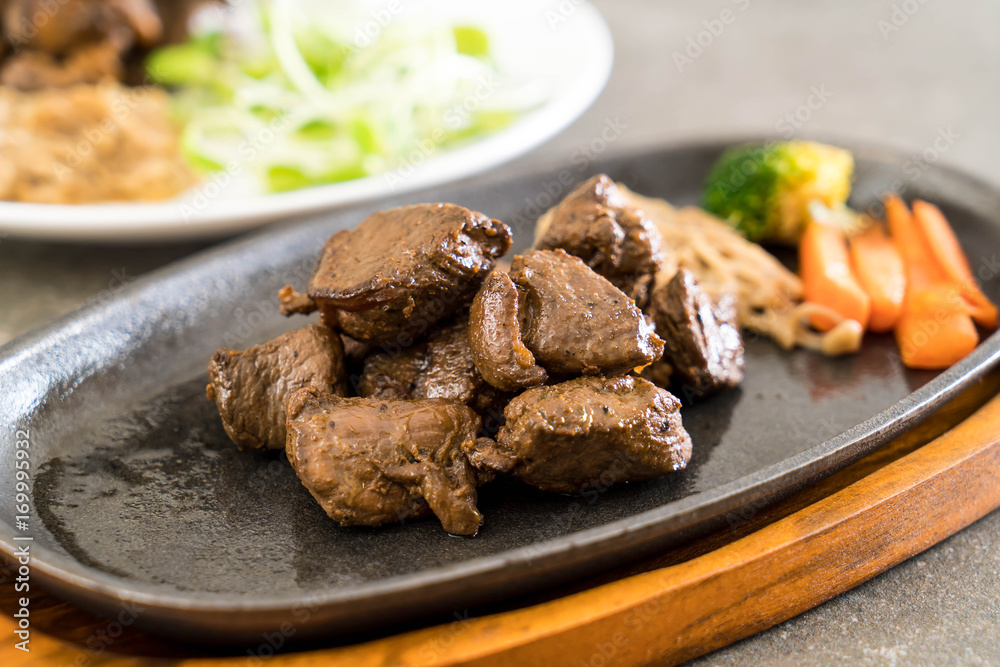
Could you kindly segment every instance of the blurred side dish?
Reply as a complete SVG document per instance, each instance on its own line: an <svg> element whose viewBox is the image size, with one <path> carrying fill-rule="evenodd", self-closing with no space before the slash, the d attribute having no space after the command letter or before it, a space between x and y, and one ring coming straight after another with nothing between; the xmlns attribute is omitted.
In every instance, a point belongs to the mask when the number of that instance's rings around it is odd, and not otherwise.
<svg viewBox="0 0 1000 667"><path fill-rule="evenodd" d="M109 81L95 85L79 84L68 88L27 92L0 87L0 173L0 200L58 204L79 204L106 201L157 200L170 198L197 182L177 150L177 130L169 118L167 93L154 88L131 88Z"/></svg>
<svg viewBox="0 0 1000 667"><path fill-rule="evenodd" d="M543 81L512 69L485 29L431 14L401 15L371 34L360 29L371 16L361 0L342 0L334 4L247 0L238 3L135 0L0 0L3 28L0 49L0 199L25 202L68 203L166 199L182 193L199 180L238 176L240 194L276 193L383 174L390 185L431 156L502 130L547 98L549 92Z"/></svg>
<svg viewBox="0 0 1000 667"><path fill-rule="evenodd" d="M192 186L197 179L179 153L179 131L172 122L168 94L155 87L125 85L142 81L142 54L151 46L183 38L189 12L196 3L186 0L154 2L150 0L0 0L0 129L0 200L60 204L167 199Z"/></svg>

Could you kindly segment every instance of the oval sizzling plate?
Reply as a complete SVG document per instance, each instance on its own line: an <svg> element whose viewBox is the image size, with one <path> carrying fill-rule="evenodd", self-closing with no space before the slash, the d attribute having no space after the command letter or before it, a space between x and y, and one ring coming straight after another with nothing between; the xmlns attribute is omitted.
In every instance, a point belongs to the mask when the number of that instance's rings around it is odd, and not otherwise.
<svg viewBox="0 0 1000 667"><path fill-rule="evenodd" d="M526 592L640 557L729 521L740 522L764 505L843 467L921 420L1000 360L1000 336L994 334L958 365L939 375L902 368L891 336L869 336L860 355L833 360L805 351L783 352L766 339L747 340L747 380L741 388L684 408L684 420L695 442L694 457L687 471L650 482L601 488L577 497L541 493L508 479L481 488L480 506L487 523L474 539L449 538L432 518L378 529L340 529L321 512L280 455L236 452L203 392L207 359L218 346L245 347L307 322L304 318L286 320L277 313L276 290L287 282L304 285L324 238L363 219L374 207L366 206L245 238L199 254L136 281L112 300L93 305L0 349L1 419L10 427L0 434L2 507L0 549L14 550L13 507L15 441L29 433L33 489L29 531L35 577L53 591L88 608L114 616L126 600L141 610L135 623L158 632L215 642L252 642L287 621L294 624L297 639L373 630ZM626 155L582 167L551 168L503 182L486 180L379 203L381 207L421 201L453 201L501 218L515 229L517 249L530 244L534 219L577 182L601 170L640 192L683 204L696 202L703 176L727 142L714 142ZM1000 247L1000 194L977 180L935 165L914 182L904 181L901 155L855 148L859 169L853 204L864 206L892 187L940 204L957 229L989 295L996 298L995 259L976 250Z"/></svg>

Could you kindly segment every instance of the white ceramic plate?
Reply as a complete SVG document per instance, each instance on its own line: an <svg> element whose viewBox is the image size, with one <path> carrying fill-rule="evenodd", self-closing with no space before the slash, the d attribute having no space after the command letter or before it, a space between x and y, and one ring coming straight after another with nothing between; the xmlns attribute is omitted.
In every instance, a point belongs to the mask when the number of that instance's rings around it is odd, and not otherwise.
<svg viewBox="0 0 1000 667"><path fill-rule="evenodd" d="M278 194L244 196L241 184L204 182L175 200L156 203L128 204L61 205L0 202L0 234L53 240L128 241L174 240L222 236L285 218L382 198L452 181L492 168L527 152L560 132L588 108L604 88L613 64L613 45L610 32L599 12L583 0L508 0L504 2L460 3L457 17L489 28L497 57L539 79L550 90L546 103L527 113L503 132L432 157L405 173L397 171L356 180Z"/></svg>

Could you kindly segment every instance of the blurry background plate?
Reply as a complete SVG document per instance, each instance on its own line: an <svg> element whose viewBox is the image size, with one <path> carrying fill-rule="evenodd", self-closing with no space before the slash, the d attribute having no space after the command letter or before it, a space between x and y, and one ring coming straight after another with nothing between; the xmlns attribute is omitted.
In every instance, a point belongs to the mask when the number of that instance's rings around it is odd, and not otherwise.
<svg viewBox="0 0 1000 667"><path fill-rule="evenodd" d="M508 68L528 74L545 86L549 95L542 105L520 116L511 126L498 133L429 158L411 170L397 170L360 179L277 194L245 196L241 188L204 181L193 191L167 202L82 205L61 205L0 202L0 233L51 240L130 241L191 239L229 234L288 217L385 198L467 177L522 155L559 133L589 108L604 87L613 65L613 47L610 31L598 11L582 0L571 3L530 0L510 0L500 3L436 2L435 6L448 17L484 27L490 32L492 48Z"/></svg>

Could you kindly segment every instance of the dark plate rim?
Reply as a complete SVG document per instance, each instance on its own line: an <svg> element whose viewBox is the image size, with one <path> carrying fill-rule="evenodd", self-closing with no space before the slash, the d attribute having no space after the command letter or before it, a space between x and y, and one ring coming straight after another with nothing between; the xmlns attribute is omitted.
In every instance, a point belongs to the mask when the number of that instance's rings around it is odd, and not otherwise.
<svg viewBox="0 0 1000 667"><path fill-rule="evenodd" d="M456 585L489 572L544 570L559 563L572 564L572 554L582 549L619 554L624 544L649 542L657 534L672 534L712 517L719 519L732 512L770 502L776 495L809 485L869 453L921 421L1000 362L1000 330L983 341L970 355L893 405L865 421L798 454L723 485L608 524L493 555L308 596L310 603L319 607L428 589L449 582ZM108 575L42 546L32 547L32 572L88 598L96 596L110 602L130 601L161 610L180 612L279 612L303 603L304 595L272 596L266 600L237 595L197 592L182 594ZM68 329L129 298L132 293L172 277L179 277L214 259L222 259L290 235L304 227L318 224L315 216L298 224L255 232L195 254L138 278L111 300L87 305L0 347L0 368L17 363L17 358L56 333ZM651 154L667 154L691 149L718 150L739 143L766 141L769 137L757 135L712 136L607 155L608 160L625 160ZM855 155L901 164L907 159L901 148L820 136L815 139L851 148ZM936 163L929 168L961 182L985 196L996 200L1000 211L1000 188L981 178L946 164ZM4 519L0 521L0 551L11 557L17 545L12 526ZM545 174L565 167L565 160L551 160L532 169L532 173ZM487 182L490 175L473 180Z"/></svg>

